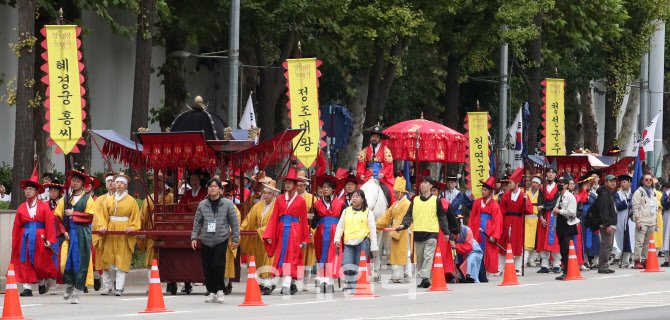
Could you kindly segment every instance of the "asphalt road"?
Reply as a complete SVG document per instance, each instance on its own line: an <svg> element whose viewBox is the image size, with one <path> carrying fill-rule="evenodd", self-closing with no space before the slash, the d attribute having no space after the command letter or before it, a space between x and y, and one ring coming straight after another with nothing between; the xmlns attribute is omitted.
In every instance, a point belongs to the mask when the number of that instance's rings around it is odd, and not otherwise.
<svg viewBox="0 0 670 320"><path fill-rule="evenodd" d="M527 268L526 276L519 278L520 286L498 287L503 278L491 277L492 282L480 284L449 284L450 292L430 293L413 285L375 283L374 291L378 298L361 300L347 299L340 290L330 296L316 295L314 287L289 297L280 296L277 289L272 296L263 296L263 301L270 305L263 307L238 307L244 300L245 282L234 284L233 293L225 297L225 304L204 304L204 286L195 286L193 295L164 296L166 307L175 313L139 315L147 306L146 287L127 287L124 297L102 296L92 291L81 297L81 305L72 305L62 299L62 294L57 296L38 296L21 299L24 316L31 319L190 319L219 319L224 318L245 319L278 318L327 320L332 319L531 319L535 318L566 319L670 319L670 272L656 273L642 273L637 270L616 268L616 273L611 275L598 274L594 271L582 272L586 280L561 282L554 280L555 274L536 274L537 268ZM387 270L382 276L391 276Z"/></svg>

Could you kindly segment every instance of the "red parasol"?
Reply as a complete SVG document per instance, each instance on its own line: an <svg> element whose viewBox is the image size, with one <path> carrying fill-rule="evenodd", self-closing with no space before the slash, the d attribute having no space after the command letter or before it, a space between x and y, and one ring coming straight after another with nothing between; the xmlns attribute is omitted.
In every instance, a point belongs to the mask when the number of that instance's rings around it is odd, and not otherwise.
<svg viewBox="0 0 670 320"><path fill-rule="evenodd" d="M411 120L405 121L392 126L382 131L390 137L388 147L393 155L394 160L402 160L423 162L458 163L465 161L466 139L464 135L452 129L437 123L423 119L423 114L421 119ZM419 146L417 147L417 132Z"/></svg>

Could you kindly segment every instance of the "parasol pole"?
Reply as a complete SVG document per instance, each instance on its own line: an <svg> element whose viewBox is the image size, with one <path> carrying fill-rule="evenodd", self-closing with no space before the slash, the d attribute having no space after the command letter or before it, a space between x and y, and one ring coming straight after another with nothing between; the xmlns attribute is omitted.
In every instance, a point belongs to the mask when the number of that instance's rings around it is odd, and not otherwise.
<svg viewBox="0 0 670 320"><path fill-rule="evenodd" d="M416 132L415 156L415 195L419 193L419 185L420 181L419 179L420 169L419 164L420 166L419 155L419 129L417 129Z"/></svg>
<svg viewBox="0 0 670 320"><path fill-rule="evenodd" d="M329 141L328 146L329 167L330 174L332 175L333 173L333 163L331 147L333 143L334 127L333 129L334 123L333 105L329 105L330 119L330 136L328 140Z"/></svg>
<svg viewBox="0 0 670 320"><path fill-rule="evenodd" d="M113 174L116 175L107 157L102 151L98 143L90 129L87 129L94 142L94 143L105 161ZM136 143L136 147L137 149L137 145Z"/></svg>

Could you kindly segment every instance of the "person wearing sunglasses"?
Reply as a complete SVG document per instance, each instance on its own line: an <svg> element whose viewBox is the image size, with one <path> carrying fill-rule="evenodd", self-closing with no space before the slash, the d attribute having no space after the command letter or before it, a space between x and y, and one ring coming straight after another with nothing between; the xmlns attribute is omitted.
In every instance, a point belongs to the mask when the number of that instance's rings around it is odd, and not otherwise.
<svg viewBox="0 0 670 320"><path fill-rule="evenodd" d="M641 185L634 193L631 201L633 214L633 219L635 223L635 250L634 248L635 269L642 269L646 268L646 262L650 238L654 233L657 227L658 200L657 195L652 186L653 182L653 176L649 173L645 173L642 178Z"/></svg>

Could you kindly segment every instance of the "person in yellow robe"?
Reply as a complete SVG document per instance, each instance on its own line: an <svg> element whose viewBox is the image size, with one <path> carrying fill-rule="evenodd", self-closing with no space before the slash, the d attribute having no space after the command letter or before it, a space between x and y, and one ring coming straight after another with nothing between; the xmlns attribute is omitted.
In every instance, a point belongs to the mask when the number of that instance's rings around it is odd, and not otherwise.
<svg viewBox="0 0 670 320"><path fill-rule="evenodd" d="M114 173L108 172L103 176L106 185L107 193L98 197L94 203L95 212L93 218L92 228L97 229L99 219L102 214L102 206L108 197L112 197L115 191L114 177ZM93 247L95 251L95 261L98 263L95 265L94 280L94 287L95 291L99 290L101 286L99 276L95 276L98 272L104 270L100 268L103 251L104 249L102 245L102 236L99 234L93 234L92 239Z"/></svg>
<svg viewBox="0 0 670 320"><path fill-rule="evenodd" d="M155 186L153 197L147 197L143 203L140 211L141 227L143 229L153 229L154 223L154 219L153 215L155 207L153 202L156 201L159 205L158 212L170 212L169 207L163 207L162 205L172 204L176 203L174 196L169 190L164 177L162 173L158 173ZM137 242L140 250L146 250L146 268L149 270L148 275L150 279L152 263L154 259L159 260L157 248L154 248L154 239L147 239L145 240L138 240Z"/></svg>
<svg viewBox="0 0 670 320"><path fill-rule="evenodd" d="M313 236L316 230L310 228L310 242L302 249L303 253L303 260L305 268L304 270L303 285L303 291L308 291L308 283L311 276L313 267L316 265L316 255L313 240ZM308 192L306 192L306 188L309 184L309 179L306 178L304 170L297 173L298 180L297 189L297 193L304 198L307 206L308 219L312 220L313 216L312 208L317 199L314 196Z"/></svg>
<svg viewBox="0 0 670 320"><path fill-rule="evenodd" d="M262 237L273 211L276 197L281 191L275 188L276 182L270 179L269 183L261 185L264 187L262 194L262 201L253 206L239 228L243 231L256 231L258 235L243 237L241 241L242 251L254 257L256 266L260 273L259 276L260 279L259 284L263 295L270 295L276 287L273 283L272 271L274 257L268 257Z"/></svg>
<svg viewBox="0 0 670 320"><path fill-rule="evenodd" d="M67 174L71 176L70 184L71 192L68 196L71 200L69 209L64 209L64 201L59 201L54 213L58 219L57 223L62 223L65 230L63 243L61 244L59 265L63 280L66 285L64 299L69 300L73 304L79 304L79 296L86 290L86 286L93 285L93 280L91 248L91 226L95 210L94 200L88 195L83 192L83 185L92 181L82 170L68 170Z"/></svg>
<svg viewBox="0 0 670 320"><path fill-rule="evenodd" d="M108 231L123 231L126 233L139 230L141 226L141 222L138 205L135 198L129 195L127 189L129 179L125 174L121 173L114 176L116 190L114 196L108 197L102 207L102 215L98 222L99 233L104 234ZM112 273L116 273L116 289L113 294L116 296L123 296L125 277L130 268L132 257L136 242L136 236L122 235L104 235L102 239L102 243L104 250L101 261L101 267L103 270L103 286L102 295L108 295L112 290Z"/></svg>
<svg viewBox="0 0 670 320"><path fill-rule="evenodd" d="M394 283L409 282L405 275L405 270L408 259L407 260L410 239L409 230L406 229L401 231L392 231L390 234L391 240L390 251L390 263L392 267L392 276L388 283ZM409 192L405 189L406 181L403 177L396 177L393 190L396 202L390 206L386 212L376 222L377 233L390 224L395 228L402 224L402 221L411 203L404 195Z"/></svg>
<svg viewBox="0 0 670 320"><path fill-rule="evenodd" d="M533 207L533 214L525 216L525 224L524 251L525 249L524 257L526 266L531 267L535 267L535 261L537 257L537 251L535 250L538 219L538 207L541 203L543 198L540 187L542 183L542 176L538 174L533 176L531 183L530 190L526 191Z"/></svg>

